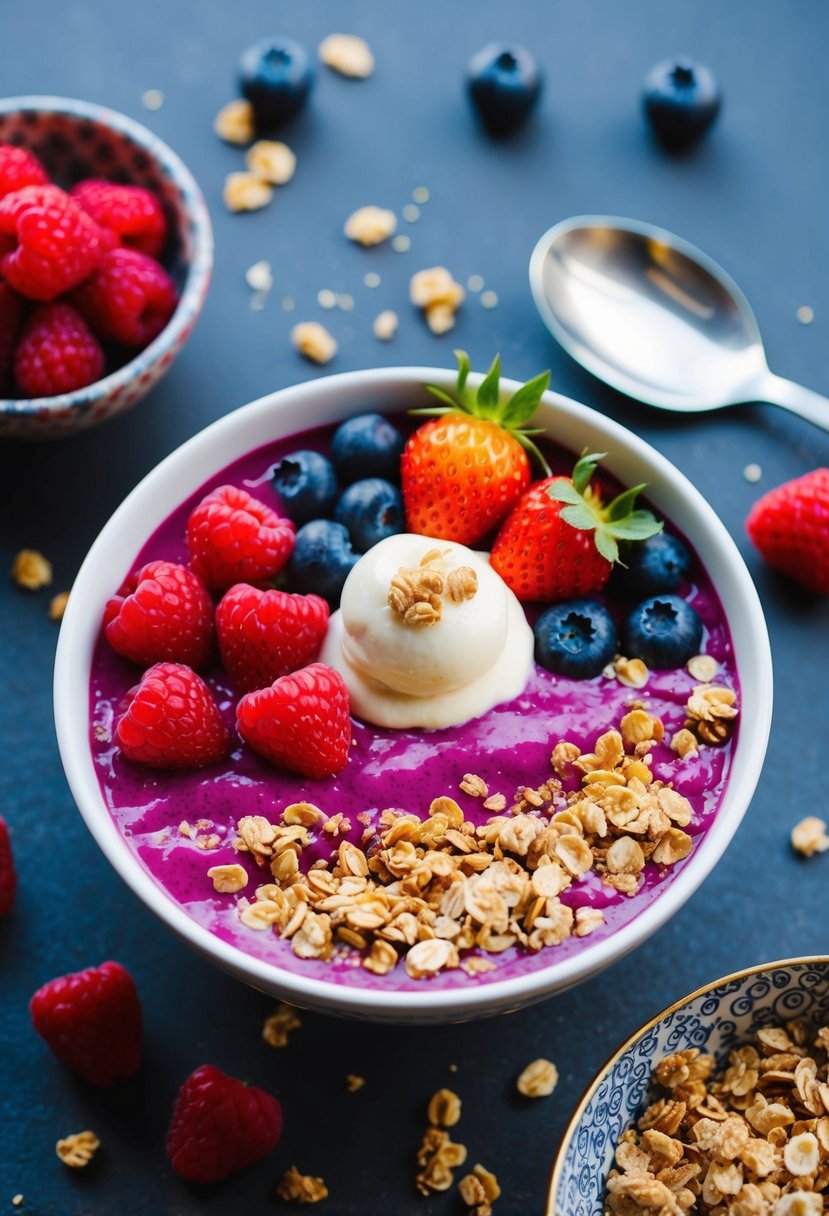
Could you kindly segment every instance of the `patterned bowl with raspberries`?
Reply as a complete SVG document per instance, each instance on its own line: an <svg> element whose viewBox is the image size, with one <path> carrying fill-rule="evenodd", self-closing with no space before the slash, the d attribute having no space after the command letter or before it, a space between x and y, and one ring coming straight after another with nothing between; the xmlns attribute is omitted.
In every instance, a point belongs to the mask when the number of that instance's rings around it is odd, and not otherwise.
<svg viewBox="0 0 829 1216"><path fill-rule="evenodd" d="M213 238L208 212L201 190L183 162L160 138L131 118L92 102L44 96L0 98L0 142L23 188L0 199L0 260L6 269L0 271L0 438L56 438L96 424L134 406L166 374L198 318L209 286L213 261ZM135 188L152 213L138 236L101 234L95 209L108 204L95 195L104 183ZM77 267L68 258L49 262L48 250L26 245L25 224L33 218L42 224L75 225L70 236L77 239ZM149 302L141 314L112 316L109 303L128 277L130 291L140 290ZM72 347L83 366L66 369L59 350L61 342ZM91 273L87 263L96 262L95 241L103 254ZM95 378L81 387L64 388L67 383ZM136 219L129 214L122 221L125 231Z"/></svg>

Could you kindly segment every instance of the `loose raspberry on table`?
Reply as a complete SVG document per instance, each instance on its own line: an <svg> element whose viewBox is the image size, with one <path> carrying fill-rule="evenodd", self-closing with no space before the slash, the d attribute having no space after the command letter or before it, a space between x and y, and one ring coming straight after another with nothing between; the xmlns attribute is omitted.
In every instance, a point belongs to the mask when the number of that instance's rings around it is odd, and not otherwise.
<svg viewBox="0 0 829 1216"><path fill-rule="evenodd" d="M104 340L136 347L146 346L162 331L172 316L177 304L177 294L175 286L164 268L150 257L134 249L119 247L104 252L96 272L73 293L74 301L96 334Z"/></svg>
<svg viewBox="0 0 829 1216"><path fill-rule="evenodd" d="M135 249L156 260L162 252L167 238L167 222L159 200L151 191L141 187L119 184L90 178L75 185L69 193L103 230L113 232L125 247Z"/></svg>
<svg viewBox="0 0 829 1216"><path fill-rule="evenodd" d="M222 663L240 694L268 686L277 678L303 667L316 659L325 636L329 617L329 606L320 596L292 594L276 589L263 591L246 584L237 584L224 595L216 611L216 628Z"/></svg>
<svg viewBox="0 0 829 1216"><path fill-rule="evenodd" d="M215 1183L259 1160L273 1151L281 1138L283 1122L280 1103L264 1090L246 1085L212 1065L202 1065L189 1076L182 1086L176 1100L166 1142L167 1154L175 1171L186 1180L196 1183Z"/></svg>
<svg viewBox="0 0 829 1216"><path fill-rule="evenodd" d="M17 885L16 873L8 826L4 818L0 815L0 917L7 915L11 910L15 900Z"/></svg>
<svg viewBox="0 0 829 1216"><path fill-rule="evenodd" d="M13 358L23 313L22 301L7 284L0 282L0 395L11 391Z"/></svg>
<svg viewBox="0 0 829 1216"><path fill-rule="evenodd" d="M230 747L230 738L218 706L205 682L188 665L173 663L158 663L145 672L139 685L127 694L127 705L115 729L115 742L125 757L134 762L156 768L173 769L193 768L217 762L225 757Z"/></svg>
<svg viewBox="0 0 829 1216"><path fill-rule="evenodd" d="M195 668L204 667L213 653L214 613L212 598L196 575L184 566L165 561L155 561L147 564L131 577L119 593L108 601L104 613L105 634L110 644L119 654L145 667L164 661L183 663Z"/></svg>
<svg viewBox="0 0 829 1216"><path fill-rule="evenodd" d="M316 779L338 773L347 763L351 741L350 701L346 686L339 672L321 663L314 663L299 671L279 678L268 688L251 692L242 697L237 706L237 728L242 739L259 754L286 769Z"/></svg>
<svg viewBox="0 0 829 1216"><path fill-rule="evenodd" d="M99 966L55 978L40 988L30 1000L30 1012L35 1030L41 1035L59 1060L96 1087L108 1087L118 1080L132 1076L139 1067L141 1055L142 1017L138 994L132 975L117 962L109 961Z"/></svg>
<svg viewBox="0 0 829 1216"><path fill-rule="evenodd" d="M49 180L46 171L34 154L27 149L8 144L0 144L0 198L30 185L46 185Z"/></svg>
<svg viewBox="0 0 829 1216"><path fill-rule="evenodd" d="M27 186L0 199L0 272L11 287L28 298L39 301L50 301L75 287L91 274L99 262L107 242L100 228L65 192L52 185Z"/></svg>
<svg viewBox="0 0 829 1216"><path fill-rule="evenodd" d="M75 391L99 380L104 373L104 356L100 345L79 313L69 304L58 302L38 306L24 328L14 353L13 372L18 391L26 398L48 397Z"/></svg>
<svg viewBox="0 0 829 1216"><path fill-rule="evenodd" d="M293 550L295 529L291 521L278 515L273 510L241 488L225 485L211 492L195 507L188 520L186 538L192 557L192 567L207 585L216 590L224 591L236 583L265 584L285 565Z"/></svg>

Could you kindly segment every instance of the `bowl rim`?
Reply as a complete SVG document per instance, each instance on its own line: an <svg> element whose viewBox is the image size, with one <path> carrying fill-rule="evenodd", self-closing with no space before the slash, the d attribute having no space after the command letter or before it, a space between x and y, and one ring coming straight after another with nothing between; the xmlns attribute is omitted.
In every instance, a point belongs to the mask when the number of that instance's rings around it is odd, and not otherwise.
<svg viewBox="0 0 829 1216"><path fill-rule="evenodd" d="M663 482L680 491L685 506L704 519L740 588L742 628L747 629L757 653L755 723L751 748L744 747L746 771L741 788L741 802L718 814L689 863L657 897L621 929L559 964L476 987L417 992L377 990L310 978L249 955L202 927L147 873L125 843L102 798L88 743L88 661L80 676L76 670L90 638L98 638L98 622L83 614L84 584L92 579L111 536L117 535L144 501L148 503L182 465L201 469L200 459L241 425L244 430L264 419L277 419L272 440L297 432L278 432L278 417L287 405L301 413L317 396L332 422L332 406L345 394L359 401L367 390L417 388L428 382L452 389L457 373L445 369L414 366L353 371L317 378L270 393L219 418L166 457L131 491L99 533L77 575L59 634L54 673L54 708L59 749L69 785L81 814L108 860L136 895L172 930L216 964L257 988L279 992L286 1001L344 1015L402 1021L449 1020L518 1008L578 983L640 945L682 906L719 860L747 810L762 768L771 721L772 666L768 634L757 592L735 543L705 498L668 459L619 423L578 402L548 390L543 405L586 429L599 428L622 456L643 457ZM211 460L210 471L197 482L194 490L241 453L229 442L219 463ZM84 713L77 714L77 679L83 683ZM518 382L504 378L503 391L517 391ZM737 782L733 775L729 787L737 797Z"/></svg>
<svg viewBox="0 0 829 1216"><path fill-rule="evenodd" d="M182 194L193 231L193 252L175 311L162 331L126 363L108 375L82 388L54 396L31 399L0 398L0 414L10 417L53 414L93 401L125 387L133 381L140 364L145 369L176 343L199 309L201 301L206 294L212 272L214 243L209 213L203 193L191 171L165 141L138 121L99 103L47 95L22 95L0 99L0 114L31 112L64 115L90 120L108 127L127 137L166 169Z"/></svg>
<svg viewBox="0 0 829 1216"><path fill-rule="evenodd" d="M724 985L772 970L819 964L829 968L829 955L807 955L762 963L739 969L700 986L670 1004L650 1018L628 1036L611 1054L595 1074L584 1090L560 1138L550 1174L544 1216L563 1216L555 1211L554 1205L564 1166L566 1150L590 1101L616 1062L643 1037L664 1019L681 1010L691 1002Z"/></svg>

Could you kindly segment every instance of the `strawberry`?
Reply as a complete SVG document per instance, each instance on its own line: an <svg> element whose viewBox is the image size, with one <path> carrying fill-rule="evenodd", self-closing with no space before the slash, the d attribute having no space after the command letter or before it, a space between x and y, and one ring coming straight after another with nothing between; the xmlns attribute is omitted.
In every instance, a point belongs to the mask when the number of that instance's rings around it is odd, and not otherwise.
<svg viewBox="0 0 829 1216"><path fill-rule="evenodd" d="M249 693L242 697L237 706L237 728L242 739L263 757L289 770L313 778L322 778L340 771L347 762L351 740L351 729L349 696L343 679L337 671L321 663L314 663L300 671L276 679L270 687Z"/></svg>
<svg viewBox="0 0 829 1216"><path fill-rule="evenodd" d="M203 667L211 656L213 648L213 605L210 595L194 573L181 565L164 561L149 562L129 578L118 594L107 602L104 615L105 636L117 653L143 666L165 661L185 663L193 667Z"/></svg>
<svg viewBox="0 0 829 1216"><path fill-rule="evenodd" d="M198 576L212 589L224 591L236 583L245 582L260 585L267 584L285 564L293 551L295 527L291 521L280 516L242 488L227 485L210 492L193 510L187 524L187 543L192 555L192 566Z"/></svg>
<svg viewBox="0 0 829 1216"><path fill-rule="evenodd" d="M216 627L222 663L241 693L268 686L277 678L307 665L317 657L327 628L330 607L320 596L292 594L276 589L263 591L246 584L237 584L224 595L216 611Z"/></svg>
<svg viewBox="0 0 829 1216"><path fill-rule="evenodd" d="M535 455L545 472L550 472L530 436L539 433L525 428L549 382L549 371L530 381L508 399L500 398L500 361L497 355L475 394L466 386L471 364L465 352L456 351L459 368L455 398L432 385L426 388L444 404L439 407L411 411L417 415L435 415L434 419L419 428L407 441L401 460L402 489L408 529L412 532L466 544L478 543L504 519L529 484L531 475L527 451Z"/></svg>
<svg viewBox="0 0 829 1216"><path fill-rule="evenodd" d="M0 917L7 915L13 907L16 895L17 881L9 830L5 820L0 816Z"/></svg>
<svg viewBox="0 0 829 1216"><path fill-rule="evenodd" d="M174 1170L183 1178L193 1183L216 1183L268 1155L277 1145L281 1137L283 1121L280 1103L264 1090L248 1086L212 1065L201 1065L184 1081L176 1100L166 1142L166 1151Z"/></svg>
<svg viewBox="0 0 829 1216"><path fill-rule="evenodd" d="M139 1068L141 1053L142 1019L140 1003L133 978L118 962L109 961L101 965L53 979L39 989L30 1000L30 1012L35 1030L42 1036L59 1060L96 1087L108 1087L118 1080L132 1076Z"/></svg>
<svg viewBox="0 0 829 1216"><path fill-rule="evenodd" d="M603 588L618 557L618 540L641 540L662 530L662 526L649 511L633 509L634 501L642 486L624 491L605 507L588 484L604 454L583 455L575 466L572 477L550 477L531 486L518 503L499 531L491 552L491 564L520 600L563 600L590 594Z"/></svg>
<svg viewBox="0 0 829 1216"><path fill-rule="evenodd" d="M176 769L197 767L221 760L229 750L230 740L219 709L208 687L202 679L186 665L173 663L158 663L145 672L139 685L128 693L126 709L116 725L115 742L127 759L152 767Z"/></svg>
<svg viewBox="0 0 829 1216"><path fill-rule="evenodd" d="M754 504L747 518L746 527L749 537L768 563L813 592L829 595L829 468L819 468L801 477L790 481L770 491Z"/></svg>

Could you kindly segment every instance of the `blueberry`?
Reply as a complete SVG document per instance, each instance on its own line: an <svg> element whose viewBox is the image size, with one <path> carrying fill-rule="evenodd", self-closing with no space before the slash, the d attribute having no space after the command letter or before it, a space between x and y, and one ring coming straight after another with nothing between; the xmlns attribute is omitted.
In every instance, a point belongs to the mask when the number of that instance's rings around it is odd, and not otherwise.
<svg viewBox="0 0 829 1216"><path fill-rule="evenodd" d="M680 149L688 146L700 138L714 122L720 110L722 98L717 82L708 68L685 58L662 61L653 68L645 79L643 98L645 112L660 138L669 148Z"/></svg>
<svg viewBox="0 0 829 1216"><path fill-rule="evenodd" d="M280 36L261 40L246 49L240 58L239 77L241 93L253 105L257 127L266 130L277 126L295 114L303 105L313 84L314 70L310 57L304 46L290 38Z"/></svg>
<svg viewBox="0 0 829 1216"><path fill-rule="evenodd" d="M358 552L363 553L385 538L403 531L404 511L403 501L399 489L387 481L380 478L368 478L354 483L345 490L336 507L335 520L347 528L352 544Z"/></svg>
<svg viewBox="0 0 829 1216"><path fill-rule="evenodd" d="M296 534L294 550L288 568L288 581L292 589L304 593L314 593L324 598L334 607L338 604L345 579L360 557L352 548L347 529L343 525L329 520L317 519L305 524Z"/></svg>
<svg viewBox="0 0 829 1216"><path fill-rule="evenodd" d="M295 523L300 524L331 514L338 492L338 485L335 470L330 460L313 450L301 450L285 455L272 469L272 485L279 497L286 513Z"/></svg>
<svg viewBox="0 0 829 1216"><path fill-rule="evenodd" d="M373 413L354 416L337 427L332 440L331 454L338 473L344 484L366 477L381 477L398 483L400 479L400 460L405 441L398 429L380 414Z"/></svg>
<svg viewBox="0 0 829 1216"><path fill-rule="evenodd" d="M470 61L467 70L467 88L471 99L488 131L495 135L504 135L516 129L528 116L541 93L543 78L534 57L523 47L491 43L475 54Z"/></svg>
<svg viewBox="0 0 829 1216"><path fill-rule="evenodd" d="M619 651L617 629L607 609L600 601L592 599L577 599L556 604L546 609L538 618L534 626L536 662L550 671L577 679L585 679L597 676Z"/></svg>
<svg viewBox="0 0 829 1216"><path fill-rule="evenodd" d="M608 589L609 593L631 600L677 591L683 579L687 577L693 557L685 544L676 538L663 532L625 547L622 559L625 565L615 565Z"/></svg>
<svg viewBox="0 0 829 1216"><path fill-rule="evenodd" d="M629 657L641 658L649 668L679 668L700 651L703 629L702 623L697 613L685 600L673 595L658 595L645 600L636 606L625 621L622 632L623 652Z"/></svg>

